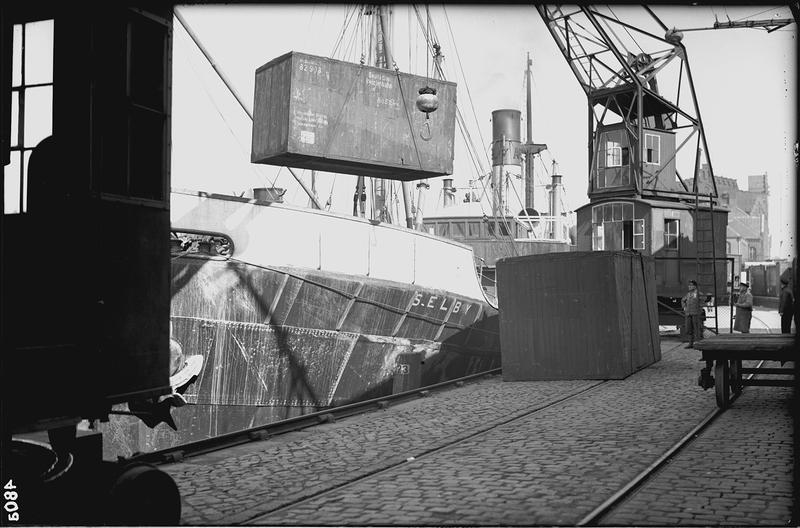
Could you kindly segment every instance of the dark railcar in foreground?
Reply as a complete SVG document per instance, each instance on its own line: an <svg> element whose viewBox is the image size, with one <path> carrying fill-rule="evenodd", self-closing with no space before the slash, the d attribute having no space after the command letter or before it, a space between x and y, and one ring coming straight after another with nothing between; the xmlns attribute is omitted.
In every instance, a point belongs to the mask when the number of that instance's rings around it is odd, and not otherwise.
<svg viewBox="0 0 800 528"><path fill-rule="evenodd" d="M2 65L2 153L5 171L2 225L2 349L3 485L8 492L4 522L53 524L136 523L176 523L181 516L176 484L165 474L148 466L126 467L102 462L98 435L75 433L80 420L106 420L114 404L137 402L155 413L160 398L170 393L169 177L171 6L151 10L116 8L44 7L35 3L4 5L0 27L0 61ZM143 500L154 500L154 508L140 508ZM31 440L37 434L50 444Z"/></svg>

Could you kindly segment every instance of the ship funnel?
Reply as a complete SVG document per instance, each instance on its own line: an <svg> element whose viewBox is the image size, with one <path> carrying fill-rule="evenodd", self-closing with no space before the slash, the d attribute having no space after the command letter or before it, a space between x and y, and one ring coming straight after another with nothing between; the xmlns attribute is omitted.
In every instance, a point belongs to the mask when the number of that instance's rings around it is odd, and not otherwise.
<svg viewBox="0 0 800 528"><path fill-rule="evenodd" d="M561 197L562 175L552 174L552 183L546 187L549 188L550 216L559 216L561 213Z"/></svg>
<svg viewBox="0 0 800 528"><path fill-rule="evenodd" d="M562 183L562 176L554 173L552 176L552 183L547 186L549 194L549 200L550 216L553 217L551 224L551 230L550 237L554 239L560 239L563 222L561 218L561 195L563 186Z"/></svg>
<svg viewBox="0 0 800 528"><path fill-rule="evenodd" d="M492 127L493 131L492 146L492 166L507 165L521 165L519 144L521 136L521 114L520 110L506 109L492 111Z"/></svg>
<svg viewBox="0 0 800 528"><path fill-rule="evenodd" d="M511 192L510 188L513 184L514 179L512 175L521 169L521 150L520 146L521 130L521 111L512 109L500 109L492 112L493 135L492 144L492 178L493 216L506 215L508 211L507 196L520 193L515 189Z"/></svg>

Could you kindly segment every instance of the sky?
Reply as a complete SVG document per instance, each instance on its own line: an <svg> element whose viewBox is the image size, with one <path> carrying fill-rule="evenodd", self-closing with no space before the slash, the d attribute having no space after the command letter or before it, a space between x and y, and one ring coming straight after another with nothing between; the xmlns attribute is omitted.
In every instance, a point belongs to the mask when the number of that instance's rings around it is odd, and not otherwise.
<svg viewBox="0 0 800 528"><path fill-rule="evenodd" d="M491 111L509 108L525 112L524 71L528 52L533 60L533 141L549 145L536 164L536 210L547 210L545 188L555 159L564 185L564 209L571 211L587 203L587 99L533 5L469 5L429 6L431 25L441 44L446 78L458 84L458 103L476 148L488 153L492 132ZM761 29L727 29L686 32L682 43L686 47L715 175L737 179L740 189L748 189L747 176L767 173L770 188L769 209L773 258L784 258L796 255L794 145L797 140L796 24L771 33ZM173 114L172 187L240 195L253 187L277 186L286 188L286 202L307 207L309 200L285 168L250 164L251 122L176 19L173 46ZM353 17L347 25L345 4L267 4L263 5L195 5L176 8L245 104L252 109L255 69L286 52L294 51L358 62L361 48ZM659 6L652 8L667 26L681 28L711 27L716 20L792 18L788 7L740 6ZM431 67L425 56L423 30L408 5L394 5L393 54L400 71L425 76ZM318 174L317 189L323 203L330 199L332 211L351 213L355 175ZM457 131L452 179L458 188L479 176ZM639 7L611 5L617 17L636 26L643 12ZM441 183L433 179L428 201L440 192ZM295 170L309 183L308 171Z"/></svg>

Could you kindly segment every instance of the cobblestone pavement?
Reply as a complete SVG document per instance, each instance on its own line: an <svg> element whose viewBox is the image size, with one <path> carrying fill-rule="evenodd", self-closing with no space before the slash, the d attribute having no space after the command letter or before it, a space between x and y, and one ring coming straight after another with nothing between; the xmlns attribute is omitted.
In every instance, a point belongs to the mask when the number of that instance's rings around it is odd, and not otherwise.
<svg viewBox="0 0 800 528"><path fill-rule="evenodd" d="M417 456L475 434L478 430L488 428L559 400L577 391L597 385L599 381L553 381L523 384L503 383L498 375L462 387L435 393L431 396L360 416L284 435L162 467L175 478L183 499L182 524L237 524L260 514L361 477L405 462L407 458Z"/></svg>
<svg viewBox="0 0 800 528"><path fill-rule="evenodd" d="M743 396L691 445L615 511L614 515L601 520L600 524L623 525L694 525L701 524L786 526L790 524L794 499L793 476L794 463L792 390L788 388L768 387L748 387Z"/></svg>
<svg viewBox="0 0 800 528"><path fill-rule="evenodd" d="M623 380L608 382L551 408L531 412L576 391L598 385L593 381L502 382L498 376L379 411L164 467L176 479L184 499L183 524L237 524L247 522L272 525L445 524L513 525L574 524L650 464L715 408L713 389L705 392L695 385L700 365L697 353L669 340L662 342L663 361ZM706 447L705 457L697 457L664 486L670 490L664 503L674 504L675 516L644 489L625 504L611 524L664 524L669 519L685 519L688 524L720 524L745 518L744 524L781 523L791 502L791 425L785 407L786 389L749 387L717 427L732 448L741 449L732 455ZM718 456L742 457L762 447L763 439L738 446L734 432L742 430L736 415L761 400L761 407L750 411L760 418L758 433L770 436L776 447L767 457L769 478L756 485L750 478L764 461L748 459L745 468L720 466ZM740 508L729 508L738 515L723 516L724 496L705 509L695 507L698 483L698 473L717 490L746 489ZM352 484L306 500L302 499L347 483ZM783 393L784 407L771 403ZM692 483L682 495L678 484ZM671 478L665 469L658 479Z"/></svg>

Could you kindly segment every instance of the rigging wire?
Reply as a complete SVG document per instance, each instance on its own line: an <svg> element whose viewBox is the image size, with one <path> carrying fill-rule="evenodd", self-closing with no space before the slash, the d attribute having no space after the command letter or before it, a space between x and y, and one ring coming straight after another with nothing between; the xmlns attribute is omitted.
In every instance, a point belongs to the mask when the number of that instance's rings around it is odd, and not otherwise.
<svg viewBox="0 0 800 528"><path fill-rule="evenodd" d="M643 49L639 46L638 42L633 36L628 29L628 28L623 25L623 28L633 42L639 49L642 53L645 53ZM608 4L606 6L611 13L613 17L618 21L616 22L620 22L619 18L614 12Z"/></svg>
<svg viewBox="0 0 800 528"><path fill-rule="evenodd" d="M617 34L614 30L609 21L609 20L604 17L600 17L598 21L599 23L604 25L609 32L616 40L615 45L623 50L628 51L628 50L623 41ZM634 44L644 53L642 49L638 44L634 38L633 40ZM625 31L628 31L626 27L622 26ZM618 18L616 22L619 22ZM613 16L616 18L616 15Z"/></svg>
<svg viewBox="0 0 800 528"><path fill-rule="evenodd" d="M772 10L777 9L777 6L776 6L764 10L754 14L746 16L736 20L736 21L740 21L757 16L761 15Z"/></svg>
<svg viewBox="0 0 800 528"><path fill-rule="evenodd" d="M430 43L431 39L430 38L430 14L429 5L427 4L425 5L427 20L426 19L427 24L425 37L426 39L426 43ZM430 78L430 66L429 68L430 60L430 53L426 53L426 77Z"/></svg>
<svg viewBox="0 0 800 528"><path fill-rule="evenodd" d="M466 77L464 73L463 66L457 46L455 44L455 38L446 8L443 4L442 7L445 17L453 46L462 76L465 80L464 83L469 101L471 110L472 110L481 144L485 144L482 134L480 130L480 126L477 121L477 114L475 110L473 100L470 89L466 82ZM487 160L488 162L488 155Z"/></svg>
<svg viewBox="0 0 800 528"><path fill-rule="evenodd" d="M212 95L210 88L201 75L197 67L191 59L187 57L187 61L203 89L206 96L209 100L233 139L246 159L250 157L249 148L245 149L232 127L230 123ZM248 167L259 180L268 181L268 177L263 171L263 167L248 163ZM274 183L277 179L277 174L271 185L274 187ZM281 174L279 169L278 174Z"/></svg>
<svg viewBox="0 0 800 528"><path fill-rule="evenodd" d="M460 107L456 104L456 118L460 134L464 140L468 155L478 175L478 179L482 181L486 174L486 172L481 162L481 156L479 155L474 142L471 137L462 113ZM417 6L413 4L418 23L418 27L424 30L424 26L421 15ZM447 76L439 63L435 65L437 71L442 79L446 80ZM434 50L432 43L426 40L426 52L433 52ZM431 26L431 30L434 42L438 42L436 34L435 26ZM451 32L451 40L455 49L455 44ZM476 115L474 111L473 106L473 114ZM476 121L477 124L477 117L475 117Z"/></svg>
<svg viewBox="0 0 800 528"><path fill-rule="evenodd" d="M358 29L362 26L362 15L359 13L357 28L352 34L350 41L345 50L343 60L348 60L352 62L355 62L354 58L357 53L358 44L358 40L360 32Z"/></svg>
<svg viewBox="0 0 800 528"><path fill-rule="evenodd" d="M332 204L333 192L336 184L336 180L338 176L338 173L334 173L334 176L333 181L331 185L329 195L327 200L325 204L325 210L330 211Z"/></svg>
<svg viewBox="0 0 800 528"><path fill-rule="evenodd" d="M343 22L342 29L334 45L333 49L330 54L331 58L335 56L338 50L340 45L343 43L346 32L349 26L356 11L355 6L351 9L350 7L346 7L344 24Z"/></svg>
<svg viewBox="0 0 800 528"><path fill-rule="evenodd" d="M446 8L443 4L442 8L448 28L450 37L462 77L465 80L464 85L467 93L469 104L476 126L482 144L485 144L477 118L477 114L469 86L466 82L466 77L458 49L455 43L455 37ZM474 146L460 110L457 106L456 111L456 116L461 128L461 132L468 144L468 152ZM486 191L485 173L481 162L482 159L475 150L474 163L478 164L478 180ZM492 215L495 220L505 224L506 228L505 236L509 237L509 242L514 253L517 253L516 248L513 242L513 236L508 228L508 222L504 214L502 219L497 217L493 209ZM482 153L487 162L491 163L486 149ZM441 66L437 65L438 70L442 78L446 78L442 70ZM484 217L488 217L483 209L482 201L478 200ZM433 38L436 39L435 28L431 28L433 31ZM428 39L428 44L432 49L432 42ZM494 237L499 240L496 233L492 233ZM419 11L417 11L418 20L420 17ZM502 176L499 184L502 185Z"/></svg>
<svg viewBox="0 0 800 528"><path fill-rule="evenodd" d="M407 12L407 29L409 37L411 37L412 29L412 23L411 10L409 6L406 10ZM409 71L413 71L412 51L412 47L409 42L408 51L408 65ZM413 40L416 42L416 39Z"/></svg>

